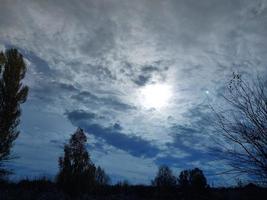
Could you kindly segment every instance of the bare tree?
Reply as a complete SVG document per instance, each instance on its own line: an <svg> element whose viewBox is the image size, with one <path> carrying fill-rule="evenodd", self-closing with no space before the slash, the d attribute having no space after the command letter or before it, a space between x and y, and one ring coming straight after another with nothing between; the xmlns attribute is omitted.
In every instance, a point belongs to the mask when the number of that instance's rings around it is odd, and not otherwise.
<svg viewBox="0 0 267 200"><path fill-rule="evenodd" d="M215 112L217 117L216 124L216 128L219 128L226 142L224 145L220 142L220 155L227 160L232 168L229 172L240 174L246 174L260 182L266 184L267 182L267 98L266 83L259 76L256 81L244 81L239 74L233 73L233 79L230 81L227 92L223 96L226 102L225 109L219 112Z"/></svg>

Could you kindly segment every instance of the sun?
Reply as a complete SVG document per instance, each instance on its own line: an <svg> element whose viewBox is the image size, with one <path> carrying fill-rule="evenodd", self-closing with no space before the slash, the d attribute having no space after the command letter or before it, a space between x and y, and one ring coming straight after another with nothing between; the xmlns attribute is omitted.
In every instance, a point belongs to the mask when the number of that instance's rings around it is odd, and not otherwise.
<svg viewBox="0 0 267 200"><path fill-rule="evenodd" d="M153 84L147 85L142 88L141 87L140 95L140 99L141 105L145 107L146 108L151 108L160 109L167 106L172 96L172 93L171 86L166 84L161 84L157 83L159 84Z"/></svg>

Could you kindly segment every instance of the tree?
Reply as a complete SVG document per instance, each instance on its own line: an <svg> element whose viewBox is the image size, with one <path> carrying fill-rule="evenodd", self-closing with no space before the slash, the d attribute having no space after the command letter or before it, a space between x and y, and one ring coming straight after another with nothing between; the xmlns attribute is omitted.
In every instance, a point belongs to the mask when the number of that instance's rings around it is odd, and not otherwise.
<svg viewBox="0 0 267 200"><path fill-rule="evenodd" d="M57 179L58 184L65 190L69 192L74 194L78 192L87 192L92 190L96 183L95 179L96 171L95 166L90 159L89 153L87 151L85 146L87 139L82 129L78 128L76 132L70 137L69 143L64 146L64 156L59 158L59 168L60 170Z"/></svg>
<svg viewBox="0 0 267 200"><path fill-rule="evenodd" d="M95 173L95 179L97 184L101 186L106 185L110 182L110 178L109 177L105 172L100 166L98 166Z"/></svg>
<svg viewBox="0 0 267 200"><path fill-rule="evenodd" d="M181 172L178 178L178 183L181 188L188 188L190 183L189 184L189 180L190 182L189 173L190 175L189 170L185 170L181 171Z"/></svg>
<svg viewBox="0 0 267 200"><path fill-rule="evenodd" d="M167 166L163 165L161 166L160 166L157 174L154 180L152 180L152 185L159 187L172 187L176 185L176 178L173 174L171 169Z"/></svg>
<svg viewBox="0 0 267 200"><path fill-rule="evenodd" d="M191 169L189 179L190 181L189 182L192 188L196 190L202 191L206 189L208 185L207 186L207 181L205 175L204 177L203 171L198 168L196 168L192 170Z"/></svg>
<svg viewBox="0 0 267 200"><path fill-rule="evenodd" d="M5 53L1 52L0 55L0 169L0 176L2 176L10 172L10 171L4 168L4 162L9 160L13 157L10 157L10 153L14 140L19 136L19 130L17 130L17 126L19 125L21 112L20 105L26 101L28 93L28 87L23 84L22 81L24 79L26 71L26 66L22 55L15 49L9 49Z"/></svg>
<svg viewBox="0 0 267 200"><path fill-rule="evenodd" d="M203 171L198 168L195 168L191 170L185 170L180 173L178 180L179 186L183 189L189 188L194 190L195 191L202 191L206 189L208 185L207 186L207 181L203 173Z"/></svg>
<svg viewBox="0 0 267 200"><path fill-rule="evenodd" d="M266 84L260 77L255 81L244 81L239 74L234 73L229 85L226 93L223 97L226 103L227 110L219 111L215 111L217 118L215 126L222 134L226 144L219 144L219 155L228 161L231 167L228 173L245 174L253 177L265 184L267 183L267 105Z"/></svg>

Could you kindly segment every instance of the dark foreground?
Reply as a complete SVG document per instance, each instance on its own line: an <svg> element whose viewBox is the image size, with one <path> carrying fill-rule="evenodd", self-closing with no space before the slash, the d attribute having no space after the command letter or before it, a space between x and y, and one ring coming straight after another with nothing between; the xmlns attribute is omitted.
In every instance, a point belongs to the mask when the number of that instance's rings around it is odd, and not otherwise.
<svg viewBox="0 0 267 200"><path fill-rule="evenodd" d="M221 200L263 200L267 199L267 189L265 188L258 187L252 184L243 187L235 188L209 188L204 191L195 191L178 188L160 188L149 186L132 186L126 185L104 186L96 188L87 193L81 194L68 194L68 192L64 192L56 186L56 184L52 182L43 180L31 181L26 180L18 183L0 183L0 200L73 200L143 200L155 200L153 199L172 200Z"/></svg>

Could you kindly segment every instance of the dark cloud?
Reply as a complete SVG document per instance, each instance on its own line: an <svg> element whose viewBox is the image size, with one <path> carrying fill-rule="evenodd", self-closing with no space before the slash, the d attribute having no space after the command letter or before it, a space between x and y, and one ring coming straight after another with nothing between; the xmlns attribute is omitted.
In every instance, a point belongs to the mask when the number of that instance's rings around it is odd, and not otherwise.
<svg viewBox="0 0 267 200"><path fill-rule="evenodd" d="M88 125L88 124L84 126L85 130L90 134L92 134L97 137L99 137L105 140L107 144L114 146L114 147L125 151L129 153L134 156L141 157L154 157L159 153L159 149L151 144L149 141L144 140L139 137L133 135L131 136L127 135L124 133L113 128L108 127L106 128L98 124L92 124Z"/></svg>
<svg viewBox="0 0 267 200"><path fill-rule="evenodd" d="M145 73L150 72L160 71L158 70L160 69L154 66L145 66L141 68L141 71Z"/></svg>
<svg viewBox="0 0 267 200"><path fill-rule="evenodd" d="M164 61L159 61L155 62L151 65L149 65L141 66L140 71L135 73L139 74L134 78L132 79L135 84L139 86L143 86L152 81L151 79L156 76L160 77L160 78L164 79L169 68L168 67ZM130 75L132 76L136 75L134 73Z"/></svg>
<svg viewBox="0 0 267 200"><path fill-rule="evenodd" d="M142 86L146 85L149 81L151 77L152 76L148 76L140 75L136 78L138 79L133 80L134 82L135 83L140 86Z"/></svg>
<svg viewBox="0 0 267 200"><path fill-rule="evenodd" d="M81 120L86 120L90 121L97 118L97 115L95 113L87 112L83 110L77 110L70 112L66 112L65 115L67 115L68 119L73 123L77 123Z"/></svg>
<svg viewBox="0 0 267 200"><path fill-rule="evenodd" d="M73 125L78 126L84 129L88 133L93 135L97 138L103 139L106 143L129 153L134 156L141 157L154 157L158 154L160 150L156 146L152 145L149 141L144 140L141 138L134 135L128 135L122 132L123 130L119 123L115 123L113 126L105 127L93 121L93 119L97 117L95 114L78 111L67 112L66 115Z"/></svg>
<svg viewBox="0 0 267 200"><path fill-rule="evenodd" d="M120 130L118 131L122 130L122 128L120 124L119 123L115 123L113 126L113 128L116 130Z"/></svg>

